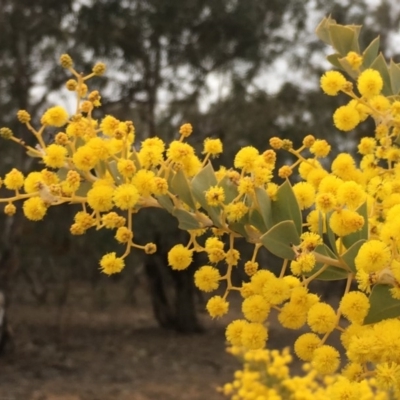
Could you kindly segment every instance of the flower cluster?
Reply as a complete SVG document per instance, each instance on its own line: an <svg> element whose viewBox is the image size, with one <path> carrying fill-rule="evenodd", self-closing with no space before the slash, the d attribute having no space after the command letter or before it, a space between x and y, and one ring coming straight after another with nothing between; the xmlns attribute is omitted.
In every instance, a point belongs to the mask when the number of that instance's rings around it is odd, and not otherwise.
<svg viewBox="0 0 400 400"><path fill-rule="evenodd" d="M251 146L242 147L234 157L233 168L221 167L214 171L211 160L224 151L220 139L206 138L201 156L186 140L194 133L191 124L183 124L179 130L179 138L168 143L155 136L138 143L135 139L135 127L131 121L121 121L109 114L97 120L93 116L93 109L101 107L101 97L98 91L89 91L87 80L104 73L106 67L99 62L87 76L76 73L70 56L61 56L61 65L74 75L65 86L77 95L76 111L71 116L59 105L44 111L38 130L32 125L29 113L22 109L16 116L37 139L38 145L32 148L16 137L9 128L0 128L0 136L26 147L29 155L40 159L46 168L25 175L14 167L0 182L14 194L1 200L7 215L14 215L21 199L24 216L35 222L44 218L49 207L67 203L80 205L70 229L72 235L81 235L91 228L115 230L115 240L125 246L124 254L108 253L100 260L101 271L109 275L122 271L131 248L140 248L149 255L157 250L153 242L142 246L134 242L134 215L143 208L162 207L178 219L180 228L189 231L189 243L175 245L168 253L168 263L173 270L186 270L191 264L195 253L204 252L208 261L195 272L194 282L199 290L212 294L205 307L212 318L220 318L229 312L229 294L233 291L240 292L242 317L229 323L226 329L226 339L246 360L245 366L232 385L222 390L234 399L289 398L296 391L304 394L303 398L367 399L371 391L388 390L400 397L400 321L400 150L397 145L400 132L400 101L383 95L383 79L377 70L369 68L362 70L363 56L350 51L345 59L356 76L357 94L352 85L339 71L328 71L321 79L321 87L326 94L332 96L342 92L350 97L349 103L338 108L332 117L338 130L350 131L370 116L376 123L375 136L362 138L358 143L359 162L353 154L341 153L329 162L330 144L309 134L297 149L290 140L274 137L269 142L271 148L261 151ZM267 320L273 311L284 328L294 330L306 327L308 331L300 335L294 343L294 351L298 358L310 365L305 378L289 379L286 365L292 356L264 350L269 334ZM310 291L309 284L315 279L347 281L339 306L335 308ZM277 276L257 261L258 252L263 246L283 260L281 271ZM236 239L242 237L254 246L252 257L244 261L236 247ZM288 151L295 161L275 170L277 151ZM236 286L232 280L232 270L242 265L247 279ZM343 346L341 353L327 341L334 330L339 331ZM53 143L45 143L45 131L57 128ZM346 353L347 363L340 376L336 375L341 365L341 354ZM292 186L288 180L295 171L299 178ZM310 383L318 376L320 385L318 389ZM279 380L279 390L269 382ZM264 367L253 370L253 362ZM285 180L280 186L276 182L278 178Z"/></svg>

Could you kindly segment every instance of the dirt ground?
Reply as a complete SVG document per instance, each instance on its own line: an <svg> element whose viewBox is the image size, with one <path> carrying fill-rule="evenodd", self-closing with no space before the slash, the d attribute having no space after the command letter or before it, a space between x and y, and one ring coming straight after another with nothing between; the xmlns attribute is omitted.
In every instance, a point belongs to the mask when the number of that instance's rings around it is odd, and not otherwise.
<svg viewBox="0 0 400 400"><path fill-rule="evenodd" d="M84 299L85 291L82 287L80 294L73 295L75 301L69 301L61 313L56 306L36 304L28 301L14 301L8 311L14 339L13 348L8 347L0 359L0 400L183 400L224 399L217 391L217 387L231 380L233 372L239 365L234 358L225 352L224 337L225 321L212 321L204 314L201 318L206 329L203 334L181 335L171 331L161 330L154 321L146 294L142 293L137 305L111 304L102 311Z"/></svg>
<svg viewBox="0 0 400 400"><path fill-rule="evenodd" d="M205 312L199 314L205 330L202 334L182 335L175 332L160 329L154 320L147 291L143 290L135 294L136 303L128 306L118 284L111 284L106 289L107 306L101 308L94 303L91 288L76 284L73 288L63 309L47 304L38 306L30 297L13 299L7 312L13 332L13 348L8 347L0 359L0 400L221 400L226 398L216 391L218 387L232 380L232 373L241 366L237 360L225 351L224 331L228 322L241 316L239 299L232 298L230 313L221 320L212 321ZM284 330L278 323L270 322L268 348L282 348L293 343L300 333ZM294 367L298 371L299 364L295 362Z"/></svg>

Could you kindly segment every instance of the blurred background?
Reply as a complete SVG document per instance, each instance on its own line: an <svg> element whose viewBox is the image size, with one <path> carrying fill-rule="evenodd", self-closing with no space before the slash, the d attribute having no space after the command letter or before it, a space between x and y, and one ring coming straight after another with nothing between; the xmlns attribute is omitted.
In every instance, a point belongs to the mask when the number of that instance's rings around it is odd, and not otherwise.
<svg viewBox="0 0 400 400"><path fill-rule="evenodd" d="M224 153L214 165L231 165L235 153L243 146L252 145L262 151L268 148L269 137L276 136L291 139L297 147L306 134L328 139L333 146L333 155L339 151L350 151L355 137L334 130L331 113L345 98L323 96L318 84L321 74L331 66L324 59L330 50L313 34L317 25L329 13L340 24L362 24L361 43L367 44L379 34L384 55L398 61L400 50L400 6L390 0L213 0L0 0L0 126L8 126L29 144L34 145L34 139L16 119L18 109L28 109L36 123L45 109L56 103L72 108L70 93L62 86L69 77L57 62L62 52L72 55L77 71L88 72L98 60L107 63L107 75L92 80L90 89L100 89L102 96L102 115L111 114L122 120L132 120L136 128L137 142L156 135L168 142L176 137L180 124L190 122L195 131L188 141L200 151L205 137L219 137L224 142ZM98 261L106 251L122 251L109 232L91 232L81 237L71 237L69 230L76 209L68 205L50 209L46 220L35 223L25 220L19 212L11 218L0 215L0 290L6 302L0 302L0 399L62 399L66 400L149 399L187 399L220 398L214 389L228 380L237 363L223 351L223 322L210 321L203 313L206 298L196 292L192 284L195 266L184 272L172 273L166 264L166 254L171 246L186 239L174 220L159 210L142 211L134 221L136 239L140 242L154 241L159 245L159 252L150 258L134 252L129 258L125 270L116 277L106 277L99 272ZM0 144L0 177L16 166L25 173L42 168L36 161L27 159L24 150L3 140ZM262 267L277 268L275 258L263 251L259 260ZM244 262L249 250L245 243L239 243ZM365 123L358 135L367 134L372 127ZM240 312L233 307L228 319ZM7 325L1 312L6 309ZM199 257L194 264L205 262Z"/></svg>

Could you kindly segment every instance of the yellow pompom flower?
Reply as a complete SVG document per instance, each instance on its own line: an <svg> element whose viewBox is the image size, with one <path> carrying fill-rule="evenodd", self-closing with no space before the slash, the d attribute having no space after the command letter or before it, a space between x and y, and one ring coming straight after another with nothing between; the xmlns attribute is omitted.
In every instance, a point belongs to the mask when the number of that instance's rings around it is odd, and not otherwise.
<svg viewBox="0 0 400 400"><path fill-rule="evenodd" d="M358 400L362 397L363 399L361 386L358 382L350 381L347 378L339 377L337 381L331 386L330 395L332 400Z"/></svg>
<svg viewBox="0 0 400 400"><path fill-rule="evenodd" d="M208 205L213 206L218 206L225 201L225 193L223 187L215 186L211 186L205 193L205 198L207 202Z"/></svg>
<svg viewBox="0 0 400 400"><path fill-rule="evenodd" d="M114 117L110 115L106 115L102 120L100 124L100 128L103 133L104 134L108 136L113 136L115 132L118 128L120 121Z"/></svg>
<svg viewBox="0 0 400 400"><path fill-rule="evenodd" d="M363 292L357 291L352 291L345 294L341 299L339 309L342 313L350 322L355 323L362 324L364 319L368 312L370 307L369 299Z"/></svg>
<svg viewBox="0 0 400 400"><path fill-rule="evenodd" d="M45 165L51 168L60 168L64 166L66 157L67 155L67 149L64 147L60 145L56 144L52 144L46 147L45 153L47 153L43 156L43 160L45 164Z"/></svg>
<svg viewBox="0 0 400 400"><path fill-rule="evenodd" d="M4 182L5 187L10 190L17 190L21 188L24 184L24 177L22 173L14 167L10 172L5 175Z"/></svg>
<svg viewBox="0 0 400 400"><path fill-rule="evenodd" d="M171 160L176 163L182 163L186 161L187 163L190 159L190 158L194 156L194 151L193 147L186 143L177 141L172 141L174 142L171 142L169 147L167 151L167 157Z"/></svg>
<svg viewBox="0 0 400 400"><path fill-rule="evenodd" d="M293 191L298 202L300 209L303 210L312 206L314 202L315 198L315 190L313 186L307 182L299 182L293 186Z"/></svg>
<svg viewBox="0 0 400 400"><path fill-rule="evenodd" d="M363 60L363 57L357 53L353 51L349 51L346 56L346 60L350 65L353 70L357 70L362 64Z"/></svg>
<svg viewBox="0 0 400 400"><path fill-rule="evenodd" d="M361 139L359 143L358 148L359 153L363 155L372 154L374 151L376 147L376 140L373 138L369 137L365 137Z"/></svg>
<svg viewBox="0 0 400 400"><path fill-rule="evenodd" d="M203 153L206 154L211 154L212 156L216 156L222 153L223 151L223 145L220 139L214 139L206 138L204 142L204 148Z"/></svg>
<svg viewBox="0 0 400 400"><path fill-rule="evenodd" d="M187 137L190 136L193 131L193 128L191 124L189 123L187 123L180 126L179 132L183 137Z"/></svg>
<svg viewBox="0 0 400 400"><path fill-rule="evenodd" d="M113 201L112 203L114 189L112 187L107 185L100 185L95 187L94 187L88 191L87 196L87 202L92 209L96 211L101 212L109 211L113 206Z"/></svg>
<svg viewBox="0 0 400 400"><path fill-rule="evenodd" d="M229 343L234 346L242 346L242 333L245 327L250 323L245 320L241 319L239 319L231 322L227 327L225 333L226 338Z"/></svg>
<svg viewBox="0 0 400 400"><path fill-rule="evenodd" d="M321 339L314 333L305 333L296 340L294 344L294 350L296 354L301 360L306 361L311 361L314 352L321 344Z"/></svg>
<svg viewBox="0 0 400 400"><path fill-rule="evenodd" d="M154 195L158 196L159 195L163 195L167 194L168 190L168 183L166 179L159 177L155 177L154 180L154 192L153 190Z"/></svg>
<svg viewBox="0 0 400 400"><path fill-rule="evenodd" d="M328 95L333 96L337 95L340 91L344 89L346 84L346 79L340 72L336 71L328 71L321 77L320 81L320 85L323 91Z"/></svg>
<svg viewBox="0 0 400 400"><path fill-rule="evenodd" d="M290 266L291 272L295 275L299 276L309 272L312 271L315 266L316 262L316 260L315 256L312 252L310 253L305 252L300 255L297 259L292 261Z"/></svg>
<svg viewBox="0 0 400 400"><path fill-rule="evenodd" d="M204 266L195 272L194 277L194 282L196 287L205 292L210 292L215 290L218 288L221 277L220 273L217 268L210 266Z"/></svg>
<svg viewBox="0 0 400 400"><path fill-rule="evenodd" d="M225 210L227 217L227 218L230 222L234 222L238 221L247 213L249 209L245 204L241 202L236 202L238 203L231 203L225 206Z"/></svg>
<svg viewBox="0 0 400 400"><path fill-rule="evenodd" d="M112 252L105 255L104 255L100 261L101 271L107 275L110 275L121 272L124 267L125 267L125 263L123 259L119 257L116 257L116 253Z"/></svg>
<svg viewBox="0 0 400 400"><path fill-rule="evenodd" d="M249 276L253 276L258 270L259 266L258 262L251 261L247 261L244 266L244 270L247 275Z"/></svg>
<svg viewBox="0 0 400 400"><path fill-rule="evenodd" d="M29 173L25 179L24 184L24 191L27 193L33 193L38 191L39 189L39 184L43 181L43 177L41 173L39 172L34 171L34 172Z"/></svg>
<svg viewBox="0 0 400 400"><path fill-rule="evenodd" d="M344 205L351 210L355 210L365 202L367 197L365 192L361 186L357 183L353 181L347 181L342 184L338 189L337 194L337 200L340 205Z"/></svg>
<svg viewBox="0 0 400 400"><path fill-rule="evenodd" d="M247 146L239 150L234 159L234 164L235 168L241 169L245 172L252 172L255 166L255 164L256 160L259 155L259 151L255 148L251 146Z"/></svg>
<svg viewBox="0 0 400 400"><path fill-rule="evenodd" d="M152 137L147 139L142 142L141 149L138 153L138 157L141 164L143 168L149 169L158 166L163 160L163 155L165 148L165 144L160 138L156 137Z"/></svg>
<svg viewBox="0 0 400 400"><path fill-rule="evenodd" d="M335 196L331 193L321 193L316 196L315 203L316 209L319 210L324 213L328 213L329 211L333 210L334 207L336 207L337 203Z"/></svg>
<svg viewBox="0 0 400 400"><path fill-rule="evenodd" d="M244 194L251 195L253 192L254 194L254 183L253 179L249 176L244 176L246 177L241 178L239 182L238 189L239 194L242 195L246 195Z"/></svg>
<svg viewBox="0 0 400 400"><path fill-rule="evenodd" d="M383 80L379 72L375 70L371 69L365 69L359 76L357 82L357 87L360 93L363 97L370 98L379 94L383 87Z"/></svg>
<svg viewBox="0 0 400 400"><path fill-rule="evenodd" d="M144 197L147 197L154 193L155 189L155 175L153 171L145 170L139 170L134 176L132 179L132 184L135 185L139 194Z"/></svg>
<svg viewBox="0 0 400 400"><path fill-rule="evenodd" d="M318 302L311 307L308 312L307 318L307 322L310 327L312 331L320 334L324 334L330 332L335 328L337 323L337 319L336 314L333 308L329 304L325 303Z"/></svg>
<svg viewBox="0 0 400 400"><path fill-rule="evenodd" d="M122 210L126 210L131 209L136 205L140 197L139 193L137 189L134 185L130 184L122 184L115 189L113 195L113 200L116 206Z"/></svg>
<svg viewBox="0 0 400 400"><path fill-rule="evenodd" d="M354 211L346 209L341 209L333 212L329 220L330 227L335 234L339 236L345 236L358 231L364 226L364 219L361 215Z"/></svg>
<svg viewBox="0 0 400 400"><path fill-rule="evenodd" d="M314 142L310 148L310 152L316 156L314 157L321 158L326 157L329 153L331 149L331 147L326 140L319 140L319 139L314 141Z"/></svg>
<svg viewBox="0 0 400 400"><path fill-rule="evenodd" d="M114 212L109 212L111 213L104 214L102 215L101 220L102 223L105 228L109 229L113 229L121 227L125 225L126 221L127 220L123 217Z"/></svg>
<svg viewBox="0 0 400 400"><path fill-rule="evenodd" d="M340 364L340 356L338 351L334 347L327 345L323 345L315 350L312 358L311 365L321 374L325 375L334 373L338 368Z"/></svg>
<svg viewBox="0 0 400 400"><path fill-rule="evenodd" d="M370 240L363 244L360 249L355 259L355 263L357 270L362 270L369 273L377 272L384 268L388 266L391 258L391 253L390 249L386 244L379 240Z"/></svg>
<svg viewBox="0 0 400 400"><path fill-rule="evenodd" d="M99 137L94 137L96 138L91 138L87 143L86 145L94 154L99 160L105 160L111 156L111 147L108 140L103 140L103 139Z"/></svg>
<svg viewBox="0 0 400 400"><path fill-rule="evenodd" d="M269 314L271 307L270 303L267 302L263 296L259 295L251 295L244 300L242 304L242 311L246 319L251 322L255 322L262 323L265 321Z"/></svg>
<svg viewBox="0 0 400 400"><path fill-rule="evenodd" d="M229 307L229 303L224 299L220 296L212 296L208 301L206 305L206 308L211 318L216 318L220 317L224 315L228 312Z"/></svg>
<svg viewBox="0 0 400 400"><path fill-rule="evenodd" d="M47 211L47 207L44 201L39 197L34 197L27 199L23 204L23 212L26 218L33 221L37 221L42 220L45 215Z"/></svg>
<svg viewBox="0 0 400 400"><path fill-rule="evenodd" d="M280 312L278 316L278 319L282 326L289 329L297 330L301 328L306 322L307 318L307 313L305 307L299 304L294 303L291 301L286 303L285 303Z"/></svg>
<svg viewBox="0 0 400 400"><path fill-rule="evenodd" d="M268 332L264 325L257 323L247 323L243 328L241 336L241 342L244 347L250 350L255 350L264 348L266 341L268 337Z"/></svg>
<svg viewBox="0 0 400 400"><path fill-rule="evenodd" d="M14 204L10 203L4 207L4 213L9 216L11 216L15 214L16 212L16 206Z"/></svg>
<svg viewBox="0 0 400 400"><path fill-rule="evenodd" d="M99 161L98 158L93 151L93 150L86 146L82 146L77 149L77 150L73 155L72 160L76 167L78 169L82 171L89 171L94 168L94 167L97 163Z"/></svg>
<svg viewBox="0 0 400 400"><path fill-rule="evenodd" d="M129 159L120 159L117 164L117 168L121 175L125 178L129 178L133 176L136 171L136 167L133 161Z"/></svg>
<svg viewBox="0 0 400 400"><path fill-rule="evenodd" d="M117 231L115 235L116 240L121 243L127 243L131 241L133 237L133 233L131 230L124 226L117 229Z"/></svg>
<svg viewBox="0 0 400 400"><path fill-rule="evenodd" d="M400 364L395 362L385 362L377 365L376 370L376 383L378 388L385 390L389 390L398 387L400 380Z"/></svg>
<svg viewBox="0 0 400 400"><path fill-rule="evenodd" d="M43 115L41 119L41 124L46 125L57 127L61 127L67 123L69 117L67 112L63 107L59 106L55 106L48 109Z"/></svg>
<svg viewBox="0 0 400 400"><path fill-rule="evenodd" d="M17 113L17 117L19 121L20 122L24 124L29 123L31 119L31 117L29 113L25 110L19 110Z"/></svg>
<svg viewBox="0 0 400 400"><path fill-rule="evenodd" d="M268 280L264 285L262 289L262 295L267 302L273 305L278 305L290 298L291 291L289 286L287 282L281 278L274 277Z"/></svg>
<svg viewBox="0 0 400 400"><path fill-rule="evenodd" d="M340 107L335 111L333 116L334 124L339 130L345 131L349 131L354 129L360 122L360 116L358 112L355 108L350 105L346 105Z"/></svg>
<svg viewBox="0 0 400 400"><path fill-rule="evenodd" d="M80 225L86 230L95 225L96 224L96 220L88 213L83 211L79 211L74 217L74 221L78 224Z"/></svg>
<svg viewBox="0 0 400 400"><path fill-rule="evenodd" d="M193 251L188 249L181 244L177 244L171 249L168 254L168 262L172 269L177 270L183 270L189 267L190 264L192 263Z"/></svg>

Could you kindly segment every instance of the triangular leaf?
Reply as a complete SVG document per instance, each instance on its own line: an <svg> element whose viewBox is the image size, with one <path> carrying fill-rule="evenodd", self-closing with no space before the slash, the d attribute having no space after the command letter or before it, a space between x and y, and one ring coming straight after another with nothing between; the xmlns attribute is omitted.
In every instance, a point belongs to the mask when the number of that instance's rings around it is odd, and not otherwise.
<svg viewBox="0 0 400 400"><path fill-rule="evenodd" d="M256 188L255 191L255 197L257 202L257 206L264 221L265 226L269 229L273 226L271 210L271 200L264 188Z"/></svg>
<svg viewBox="0 0 400 400"><path fill-rule="evenodd" d="M283 221L293 221L294 225L297 230L299 236L302 231L302 217L300 209L292 188L288 180L286 180L279 188L277 192L277 199L271 203L271 212L272 220L274 225Z"/></svg>
<svg viewBox="0 0 400 400"><path fill-rule="evenodd" d="M253 208L250 210L249 217L249 223L259 230L262 233L260 234L264 234L268 230L260 213L257 209Z"/></svg>
<svg viewBox="0 0 400 400"><path fill-rule="evenodd" d="M334 66L339 69L343 69L343 68L339 60L341 56L337 53L329 55L326 57L329 62Z"/></svg>
<svg viewBox="0 0 400 400"><path fill-rule="evenodd" d="M391 59L389 69L391 85L392 93L395 95L399 94L400 90L400 67L395 63Z"/></svg>
<svg viewBox="0 0 400 400"><path fill-rule="evenodd" d="M364 321L364 324L376 323L386 319L393 318L398 318L400 315L400 300L394 299L391 294L389 285L384 285L378 284L373 287L369 300L371 306L367 315Z"/></svg>
<svg viewBox="0 0 400 400"><path fill-rule="evenodd" d="M380 74L382 78L384 83L382 91L383 95L388 96L389 96L393 94L392 92L390 78L388 68L384 57L381 52L373 62L370 67L371 68L377 70Z"/></svg>
<svg viewBox="0 0 400 400"><path fill-rule="evenodd" d="M350 268L352 272L356 273L355 258L357 255L359 250L362 245L366 240L362 239L352 245L341 257L349 268Z"/></svg>
<svg viewBox="0 0 400 400"><path fill-rule="evenodd" d="M180 168L175 174L171 181L171 192L179 197L180 201L181 200L194 210L195 210L195 203L191 191L188 181L183 171Z"/></svg>
<svg viewBox="0 0 400 400"><path fill-rule="evenodd" d="M260 238L262 243L270 252L279 257L283 259L287 259L292 260L295 258L295 254L292 248L293 245L298 245L300 242L300 238L297 230L295 224L291 221L284 221L279 223L272 228Z"/></svg>
<svg viewBox="0 0 400 400"><path fill-rule="evenodd" d="M380 42L380 38L379 36L373 40L365 50L363 53L363 63L362 65L364 69L370 68L370 67L372 63L376 58L378 54L379 50Z"/></svg>
<svg viewBox="0 0 400 400"><path fill-rule="evenodd" d="M218 186L222 187L224 189L225 195L225 204L229 204L230 203L238 196L238 192L237 185L235 185L229 177L225 176L218 184Z"/></svg>
<svg viewBox="0 0 400 400"><path fill-rule="evenodd" d="M202 227L198 220L197 220L193 214L187 211L182 209L174 208L172 214L178 219L179 225L178 227L183 230L189 230L198 229Z"/></svg>
<svg viewBox="0 0 400 400"><path fill-rule="evenodd" d="M355 26L345 26L337 24L332 24L329 28L329 32L332 44L335 49L342 57L346 56L348 52L353 51L358 53L360 52L358 44L358 36L359 28Z"/></svg>

